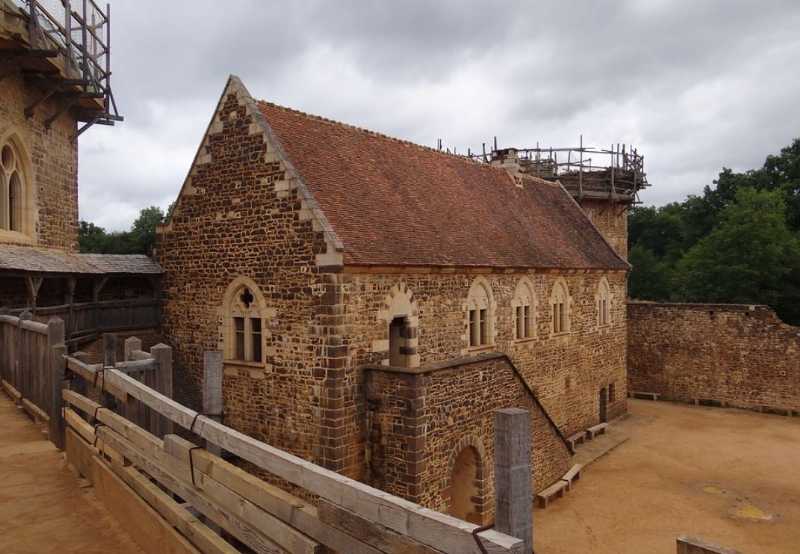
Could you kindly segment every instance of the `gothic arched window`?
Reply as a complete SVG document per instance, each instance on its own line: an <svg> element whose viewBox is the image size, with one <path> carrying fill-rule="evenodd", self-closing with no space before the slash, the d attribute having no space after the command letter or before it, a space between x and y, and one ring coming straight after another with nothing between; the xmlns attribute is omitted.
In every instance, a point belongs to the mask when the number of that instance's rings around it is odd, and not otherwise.
<svg viewBox="0 0 800 554"><path fill-rule="evenodd" d="M553 334L561 334L568 333L570 329L570 297L566 282L563 278L556 281L552 290L550 300L552 323L551 330Z"/></svg>
<svg viewBox="0 0 800 554"><path fill-rule="evenodd" d="M611 324L611 302L612 298L609 285L607 280L604 276L600 281L598 285L596 297L597 323L599 327L607 326Z"/></svg>
<svg viewBox="0 0 800 554"><path fill-rule="evenodd" d="M32 190L27 182L24 159L21 151L15 141L8 139L0 142L0 230L11 231L28 235L32 234L32 223L30 216L32 212L31 199Z"/></svg>
<svg viewBox="0 0 800 554"><path fill-rule="evenodd" d="M483 347L494 343L494 303L490 285L483 277L477 277L469 290L467 301L467 308L468 344L470 348Z"/></svg>
<svg viewBox="0 0 800 554"><path fill-rule="evenodd" d="M533 285L527 277L523 277L518 283L511 304L513 313L514 329L514 338L518 340L534 337L535 333L536 310L537 306Z"/></svg>
<svg viewBox="0 0 800 554"><path fill-rule="evenodd" d="M265 317L265 309L263 299L260 292L253 282L238 282L233 285L226 295L225 356L227 360L260 363L264 363Z"/></svg>

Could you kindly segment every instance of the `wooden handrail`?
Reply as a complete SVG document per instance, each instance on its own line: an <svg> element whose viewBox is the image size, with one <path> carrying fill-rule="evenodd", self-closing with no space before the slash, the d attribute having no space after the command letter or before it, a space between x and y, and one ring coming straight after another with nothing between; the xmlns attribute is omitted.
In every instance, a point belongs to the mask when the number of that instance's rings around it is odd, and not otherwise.
<svg viewBox="0 0 800 554"><path fill-rule="evenodd" d="M133 398L187 430L263 469L318 496L325 498L380 525L435 548L451 552L480 554L480 550L472 534L478 526L445 514L424 508L414 503L379 490L324 468L237 431L179 403L148 387L119 370L104 368L102 376L104 390L120 399ZM478 534L487 553L522 552L522 541L493 530L488 530ZM92 383L100 368L83 363L66 355L67 367ZM70 399L65 392L65 401Z"/></svg>

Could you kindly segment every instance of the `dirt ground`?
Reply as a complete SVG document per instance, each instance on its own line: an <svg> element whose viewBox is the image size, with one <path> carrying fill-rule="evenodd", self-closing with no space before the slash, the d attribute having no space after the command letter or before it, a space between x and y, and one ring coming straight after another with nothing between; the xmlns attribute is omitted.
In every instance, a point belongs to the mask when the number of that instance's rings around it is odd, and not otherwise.
<svg viewBox="0 0 800 554"><path fill-rule="evenodd" d="M686 534L750 554L800 554L800 419L731 409L710 408L632 399L629 403L630 418L612 424L629 434L630 439L588 467L572 492L550 504L547 510L534 510L535 550L537 554L581 553L604 554L675 554L675 537Z"/></svg>
<svg viewBox="0 0 800 554"><path fill-rule="evenodd" d="M62 456L45 437L37 426L12 403L4 394L0 393L0 552L4 554L78 553L83 554L142 554L140 550L95 497L90 488L81 488L79 480L66 466Z"/></svg>

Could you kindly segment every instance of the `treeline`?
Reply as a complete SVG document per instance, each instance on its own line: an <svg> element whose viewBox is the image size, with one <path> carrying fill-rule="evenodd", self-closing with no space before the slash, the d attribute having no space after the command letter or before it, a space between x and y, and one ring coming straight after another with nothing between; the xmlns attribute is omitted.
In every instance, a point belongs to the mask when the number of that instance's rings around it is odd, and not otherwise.
<svg viewBox="0 0 800 554"><path fill-rule="evenodd" d="M79 221L79 248L82 253L124 254L142 254L151 255L155 244L155 231L157 225L164 222L166 218L164 211L159 207L151 206L140 211L139 215L132 225L131 229L127 231L120 231L108 232L103 228L85 221Z"/></svg>
<svg viewBox="0 0 800 554"><path fill-rule="evenodd" d="M629 283L629 295L633 298L647 300L689 302L756 303L771 305L785 322L800 324L800 138L776 154L768 156L762 167L738 173L724 167L712 187L706 186L700 196L691 195L686 200L659 207L638 207L631 211L629 222L629 260L633 267Z"/></svg>

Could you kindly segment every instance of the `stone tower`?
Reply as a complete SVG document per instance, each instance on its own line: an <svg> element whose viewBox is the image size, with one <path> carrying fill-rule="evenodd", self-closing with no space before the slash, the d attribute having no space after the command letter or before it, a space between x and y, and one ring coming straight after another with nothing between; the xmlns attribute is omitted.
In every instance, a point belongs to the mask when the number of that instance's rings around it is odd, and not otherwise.
<svg viewBox="0 0 800 554"><path fill-rule="evenodd" d="M592 222L619 255L626 260L628 256L627 233L627 219L628 209L637 202L638 191L649 186L644 172L643 157L636 149L617 145L608 150L589 147L583 147L582 141L578 148L562 148L496 149L482 157L494 165L500 165L511 171L560 182L579 204Z"/></svg>

